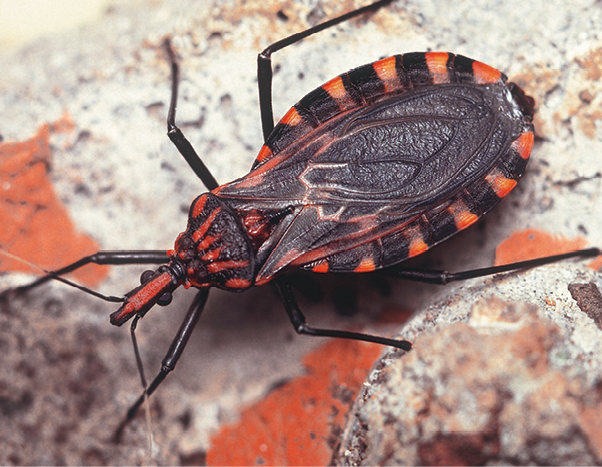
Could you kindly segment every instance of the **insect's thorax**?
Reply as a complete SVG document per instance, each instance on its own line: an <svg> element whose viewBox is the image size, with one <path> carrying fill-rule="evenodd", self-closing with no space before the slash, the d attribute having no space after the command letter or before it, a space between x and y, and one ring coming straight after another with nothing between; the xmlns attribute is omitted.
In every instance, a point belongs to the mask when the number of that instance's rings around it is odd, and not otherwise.
<svg viewBox="0 0 602 467"><path fill-rule="evenodd" d="M238 215L218 197L211 193L204 193L194 200L190 209L187 229L178 236L174 249L167 253L173 260L183 264L185 273L183 283L184 287L215 287L232 290L246 289L254 284L255 253L251 240Z"/></svg>

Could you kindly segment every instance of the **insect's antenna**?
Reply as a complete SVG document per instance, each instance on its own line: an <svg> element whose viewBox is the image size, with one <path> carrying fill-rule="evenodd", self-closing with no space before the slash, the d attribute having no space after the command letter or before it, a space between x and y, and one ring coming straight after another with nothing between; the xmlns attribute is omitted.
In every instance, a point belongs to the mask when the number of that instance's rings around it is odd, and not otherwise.
<svg viewBox="0 0 602 467"><path fill-rule="evenodd" d="M39 278L28 285L20 286L8 290L2 293L3 296L6 293L23 293L30 289L35 287L51 279L56 280L70 286L80 290L88 294L109 302L124 302L124 297L108 296L89 288L76 283L61 276L55 272L46 270L35 264L15 255L3 250L0 250L0 254L8 258L26 265L43 273L43 277Z"/></svg>
<svg viewBox="0 0 602 467"><path fill-rule="evenodd" d="M151 420L150 406L148 400L148 386L144 371L144 369L135 333L138 321L141 317L140 315L136 315L131 323L130 332L134 349L138 369L142 384L146 419L148 436L149 450L152 457L153 453L153 442Z"/></svg>

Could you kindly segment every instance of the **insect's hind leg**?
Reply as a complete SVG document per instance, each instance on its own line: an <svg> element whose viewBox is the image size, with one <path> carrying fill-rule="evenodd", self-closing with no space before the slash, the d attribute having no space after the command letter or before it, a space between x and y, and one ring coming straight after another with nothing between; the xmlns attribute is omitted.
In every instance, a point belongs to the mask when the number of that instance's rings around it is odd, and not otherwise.
<svg viewBox="0 0 602 467"><path fill-rule="evenodd" d="M258 85L259 91L260 111L264 141L266 141L274 126L272 98L272 80L273 72L271 64L271 55L275 52L295 43L311 35L341 23L364 13L375 11L389 4L394 0L381 0L374 3L319 24L306 30L287 37L272 44L262 51L258 56Z"/></svg>
<svg viewBox="0 0 602 467"><path fill-rule="evenodd" d="M580 257L584 258L589 257L594 257L602 254L602 250L595 248L589 248L562 254L539 258L502 265L453 273L446 271L416 270L412 270L393 267L387 270L383 270L383 273L387 275L420 282L444 285L450 282L459 281L502 273L532 268L561 261L572 258Z"/></svg>
<svg viewBox="0 0 602 467"><path fill-rule="evenodd" d="M179 128L175 125L175 119L177 104L179 81L179 66L169 38L166 38L163 44L169 59L171 70L171 92L170 105L167 120L167 134L170 139L195 173L210 191L219 186L218 183Z"/></svg>
<svg viewBox="0 0 602 467"><path fill-rule="evenodd" d="M412 345L409 341L390 339L379 336L368 335L361 333L337 330L313 328L308 325L305 318L298 305L291 288L287 281L281 278L277 278L272 281L282 300L288 315L297 333L316 336L340 338L370 342L395 347L406 351L411 349Z"/></svg>

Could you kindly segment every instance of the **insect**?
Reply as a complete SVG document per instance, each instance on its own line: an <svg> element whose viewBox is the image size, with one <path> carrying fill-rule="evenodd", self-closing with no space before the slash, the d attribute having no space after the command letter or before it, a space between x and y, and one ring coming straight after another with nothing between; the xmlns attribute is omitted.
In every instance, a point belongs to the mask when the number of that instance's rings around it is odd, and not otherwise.
<svg viewBox="0 0 602 467"><path fill-rule="evenodd" d="M415 280L442 283L543 264L574 256L595 256L600 250L592 249L494 268L455 273L398 269L399 262L418 255L474 223L512 190L526 167L534 139L531 122L534 102L494 68L463 56L439 52L403 54L385 58L336 77L305 96L274 127L271 98L271 54L310 35L358 15L387 5L387 0L352 12L273 44L259 55L258 67L261 119L265 142L248 176L220 186L175 124L179 68L169 40L164 43L172 68L172 92L167 135L210 191L193 200L187 226L171 251L100 252L49 274L32 285L61 276L88 263L107 264L162 264L158 269L141 275L141 285L121 298L107 297L124 303L111 316L111 323L121 325L133 318L132 328L155 305L168 306L173 291L180 286L200 289L163 362L161 371L144 392L150 396L175 366L203 310L211 286L238 292L253 286L272 283L278 291L295 330L303 334L364 340L409 350L410 342L338 330L312 328L307 324L284 273L300 268L318 273L335 272L367 273L387 268L392 275ZM132 419L143 400L142 396L130 409L127 420Z"/></svg>

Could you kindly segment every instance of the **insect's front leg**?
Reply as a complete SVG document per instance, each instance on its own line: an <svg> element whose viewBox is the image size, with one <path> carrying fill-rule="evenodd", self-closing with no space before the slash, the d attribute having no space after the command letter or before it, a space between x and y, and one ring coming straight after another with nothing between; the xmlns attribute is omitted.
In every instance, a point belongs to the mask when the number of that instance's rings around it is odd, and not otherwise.
<svg viewBox="0 0 602 467"><path fill-rule="evenodd" d="M205 307L210 289L206 289L202 289L198 292L189 309L185 318L171 344L161 364L161 369L153 381L135 403L131 406L123 420L115 431L113 437L113 442L120 443L125 428L135 417L140 407L146 398L151 395L175 367Z"/></svg>

